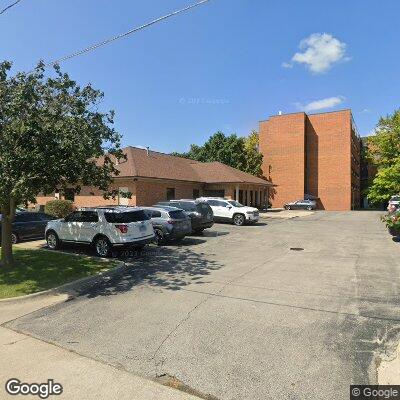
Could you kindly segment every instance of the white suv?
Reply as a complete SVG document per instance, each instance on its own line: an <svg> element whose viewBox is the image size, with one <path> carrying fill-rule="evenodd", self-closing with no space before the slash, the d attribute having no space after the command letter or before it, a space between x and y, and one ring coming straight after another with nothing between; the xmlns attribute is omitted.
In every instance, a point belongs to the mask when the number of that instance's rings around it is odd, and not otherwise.
<svg viewBox="0 0 400 400"><path fill-rule="evenodd" d="M215 220L221 220L230 221L234 223L235 225L240 226L244 225L247 222L251 222L256 223L259 219L259 211L257 208L245 206L234 200L228 200L221 198L205 197L197 199L200 200L205 201L209 204L213 211Z"/></svg>
<svg viewBox="0 0 400 400"><path fill-rule="evenodd" d="M154 237L154 232L152 224L149 218L141 208L133 207L100 207L96 208L84 208L74 212L63 219L49 221L46 228L45 235L49 249L54 249L58 248L62 242L85 243L93 245L97 255L101 257L106 257L110 255L112 248L120 246L134 246L141 248L152 241Z"/></svg>

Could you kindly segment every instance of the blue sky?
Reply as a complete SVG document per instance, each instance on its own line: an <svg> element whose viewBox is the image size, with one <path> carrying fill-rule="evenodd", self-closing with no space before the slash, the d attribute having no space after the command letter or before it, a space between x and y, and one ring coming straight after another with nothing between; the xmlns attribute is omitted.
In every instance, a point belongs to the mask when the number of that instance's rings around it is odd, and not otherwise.
<svg viewBox="0 0 400 400"><path fill-rule="evenodd" d="M305 0L212 0L204 5L83 56L63 63L62 68L81 84L91 82L93 86L104 91L106 97L101 107L116 110L116 127L123 135L123 145L140 145L164 152L187 150L191 143L201 144L216 131L244 135L258 127L258 122L273 114L306 110L317 112L351 108L361 135L370 134L381 115L391 113L400 104L399 43L398 16L400 12L399 0L375 1L371 0L335 1ZM113 0L24 0L0 17L0 59L12 60L16 70L30 70L40 58L49 61L80 49L191 3L196 0ZM0 0L1 7L13 0Z"/></svg>

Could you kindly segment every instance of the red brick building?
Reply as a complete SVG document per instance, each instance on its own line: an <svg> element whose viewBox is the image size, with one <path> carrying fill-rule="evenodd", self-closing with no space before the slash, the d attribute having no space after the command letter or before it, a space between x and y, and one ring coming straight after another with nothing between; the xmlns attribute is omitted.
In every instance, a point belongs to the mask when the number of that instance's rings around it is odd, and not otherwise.
<svg viewBox="0 0 400 400"><path fill-rule="evenodd" d="M320 209L331 210L349 210L360 207L360 170L361 142L350 109L340 111L307 115L305 112L272 116L267 120L261 121L259 130L260 140L260 150L263 155L263 170L264 176L277 186L271 194L270 200L273 207L281 207L287 202L296 200L308 195L318 198L318 205Z"/></svg>
<svg viewBox="0 0 400 400"><path fill-rule="evenodd" d="M150 206L159 201L184 198L196 198L202 196L219 196L238 200L244 204L262 208L267 202L272 184L265 180L218 162L203 163L158 152L132 147L128 147L124 149L126 161L120 162L117 166L121 174L114 178L112 189L116 189L122 192L130 192L133 196L129 199L122 196L114 200L104 199L101 191L90 187L83 187L80 193L76 195L72 193L67 194L63 197L73 201L76 207L85 207L115 204L127 205ZM56 193L51 196L42 196L37 198L37 204L44 205L50 200L61 197Z"/></svg>

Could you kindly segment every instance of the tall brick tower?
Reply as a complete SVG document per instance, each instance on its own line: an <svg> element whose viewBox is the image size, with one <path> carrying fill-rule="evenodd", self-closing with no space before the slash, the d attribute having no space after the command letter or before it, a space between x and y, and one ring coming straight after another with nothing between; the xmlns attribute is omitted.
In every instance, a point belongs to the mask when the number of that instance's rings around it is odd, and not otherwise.
<svg viewBox="0 0 400 400"><path fill-rule="evenodd" d="M263 175L277 185L270 199L273 207L280 207L287 202L296 200L308 195L318 198L318 208L328 210L349 210L360 207L360 168L361 144L350 109L340 111L307 115L305 112L272 116L267 120L260 122L260 150L263 155Z"/></svg>

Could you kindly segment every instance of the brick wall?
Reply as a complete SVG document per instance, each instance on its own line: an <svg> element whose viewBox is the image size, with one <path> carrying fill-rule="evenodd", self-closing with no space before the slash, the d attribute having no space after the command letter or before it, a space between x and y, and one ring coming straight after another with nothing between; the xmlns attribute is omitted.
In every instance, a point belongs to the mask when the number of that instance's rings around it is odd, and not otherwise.
<svg viewBox="0 0 400 400"><path fill-rule="evenodd" d="M203 184L199 183L182 182L176 181L154 180L140 180L136 182L136 205L141 206L150 206L158 202L167 200L167 188L175 188L175 198L178 199L184 198L193 199L193 189L198 189L202 196L202 192Z"/></svg>
<svg viewBox="0 0 400 400"><path fill-rule="evenodd" d="M97 189L89 187L83 187L80 193L75 195L74 204L77 207L89 207L109 205L118 205L119 203L118 198L114 199L103 199L103 192ZM136 205L136 186L132 179L127 179L125 180L119 180L113 184L110 188L111 190L120 188L125 187L132 193L132 197L128 201L129 205ZM55 194L45 196L39 196L36 198L37 204L41 205L45 205L48 201L53 200L56 198Z"/></svg>
<svg viewBox="0 0 400 400"><path fill-rule="evenodd" d="M276 185L275 194L271 199L273 207L280 207L287 202L302 198L306 193L319 197L319 208L329 210L349 210L360 205L360 142L352 128L352 118L350 109L342 111L307 115L302 113L273 116L269 120L260 122L260 151L264 154L263 167L263 174Z"/></svg>
<svg viewBox="0 0 400 400"><path fill-rule="evenodd" d="M121 179L111 187L115 189L126 187L132 194L132 198L128 200L128 205L135 206L151 206L158 202L167 200L167 188L175 188L175 198L180 199L182 198L193 199L193 189L199 190L199 196L205 195L205 189L212 190L224 190L227 198L234 199L236 184L209 184L162 180L137 178L136 180L132 179L123 180ZM118 198L114 200L111 199L105 200L99 190L87 187L83 187L79 195L75 195L74 205L77 207L89 207L120 204ZM245 198L248 205L256 206L256 200L260 204L265 189L255 185L240 185L240 189L249 193ZM44 205L50 200L54 199L56 195L37 197L37 202ZM254 192L250 197L250 191Z"/></svg>
<svg viewBox="0 0 400 400"><path fill-rule="evenodd" d="M351 157L350 153L351 149L350 141L351 135L351 114L349 110L343 111L318 114L308 116L307 133L306 131L307 142L310 138L310 145L308 154L313 160L311 167L307 174L309 178L310 184L316 186L319 199L319 207L328 210L351 210L351 167L350 163Z"/></svg>
<svg viewBox="0 0 400 400"><path fill-rule="evenodd" d="M305 189L305 126L306 116L303 112L278 116L273 116L269 120L260 122L260 150L263 155L263 163L262 167L264 176L279 187L270 190L270 200L273 207L281 207L284 203L298 199L303 197Z"/></svg>

